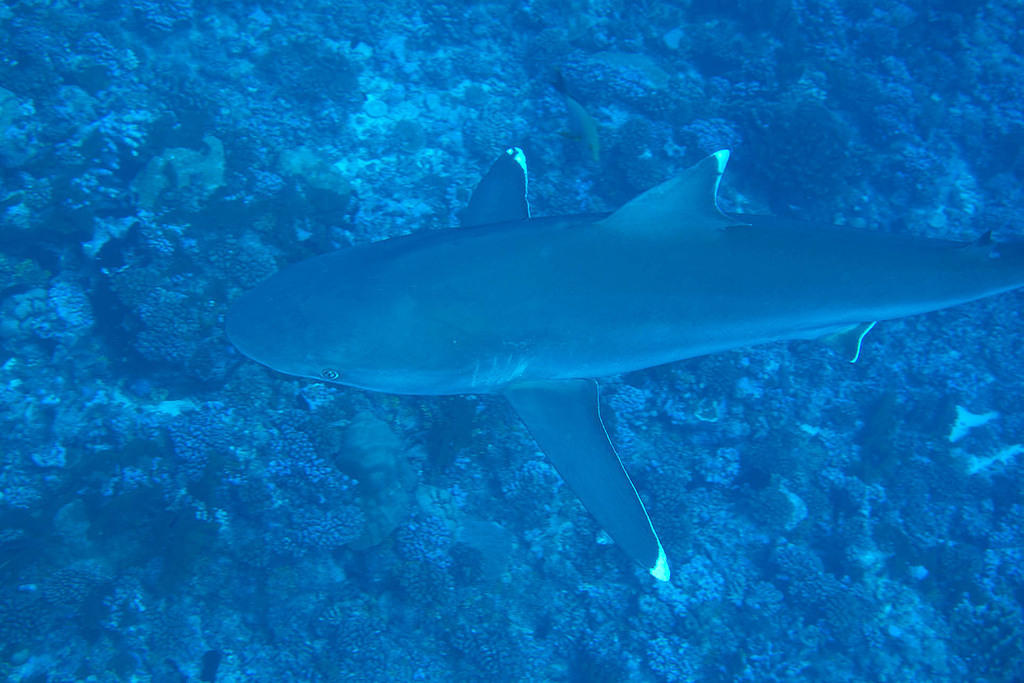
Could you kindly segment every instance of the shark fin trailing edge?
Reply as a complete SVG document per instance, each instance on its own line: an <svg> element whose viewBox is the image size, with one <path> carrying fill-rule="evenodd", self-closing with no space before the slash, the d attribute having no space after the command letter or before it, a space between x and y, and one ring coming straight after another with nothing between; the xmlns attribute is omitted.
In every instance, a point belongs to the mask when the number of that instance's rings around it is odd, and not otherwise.
<svg viewBox="0 0 1024 683"><path fill-rule="evenodd" d="M562 477L604 529L620 548L659 581L669 581L670 573L666 555L643 504L609 440L600 416L598 386L593 380L547 380L514 384L504 390L504 394L525 423L534 438Z"/></svg>
<svg viewBox="0 0 1024 683"><path fill-rule="evenodd" d="M492 165L475 189L468 205L461 217L463 227L490 224L522 221L531 218L527 195L528 189L528 176L525 152L520 147L508 147Z"/></svg>
<svg viewBox="0 0 1024 683"><path fill-rule="evenodd" d="M622 226L627 229L662 230L676 231L681 227L688 229L719 229L739 225L743 222L723 214L717 204L718 187L730 155L729 150L719 150L671 179L635 197L605 219L604 223L613 226Z"/></svg>
<svg viewBox="0 0 1024 683"><path fill-rule="evenodd" d="M823 341L841 355L847 358L850 363L856 363L861 353L861 346L864 338L876 325L877 321L859 323L848 328L825 336Z"/></svg>

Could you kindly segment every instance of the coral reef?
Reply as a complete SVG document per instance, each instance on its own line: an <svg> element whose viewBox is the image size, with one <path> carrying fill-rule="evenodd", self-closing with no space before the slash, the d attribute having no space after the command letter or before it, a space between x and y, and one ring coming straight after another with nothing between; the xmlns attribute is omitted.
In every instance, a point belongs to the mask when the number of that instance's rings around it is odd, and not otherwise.
<svg viewBox="0 0 1024 683"><path fill-rule="evenodd" d="M722 207L952 239L1018 238L1024 174L1024 18L1018 3L825 0L630 4L621 0L513 3L201 3L191 0L8 2L0 12L0 678L15 681L467 680L634 681L1008 681L1024 679L1024 521L1019 294L877 327L856 366L808 341L746 349L602 380L602 415L673 562L673 583L659 587L614 549L499 398L388 397L281 376L242 358L224 338L224 313L238 294L285 265L332 249L455 224L475 182L501 148L517 143L530 155L530 199L538 215L609 210L719 147L732 147L731 171L721 189ZM557 82L595 122L601 155L580 150Z"/></svg>

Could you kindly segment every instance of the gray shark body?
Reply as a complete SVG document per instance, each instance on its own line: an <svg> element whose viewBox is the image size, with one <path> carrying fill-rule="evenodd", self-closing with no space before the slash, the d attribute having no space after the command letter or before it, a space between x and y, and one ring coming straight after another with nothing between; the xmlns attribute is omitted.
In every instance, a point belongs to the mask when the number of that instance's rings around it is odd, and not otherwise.
<svg viewBox="0 0 1024 683"><path fill-rule="evenodd" d="M526 179L520 151L514 148L497 161L474 195L465 227L397 238L331 253L289 267L239 299L228 316L228 335L243 353L281 372L379 391L406 394L500 393L508 397L554 465L614 540L658 579L668 579L668 562L646 513L602 427L594 379L723 350L782 339L829 337L844 343L852 361L858 356L861 339L874 322L935 310L1013 289L1024 284L1024 250L1015 245L947 242L796 223L768 217L721 214L714 199L729 153L719 152L609 214L530 219L525 200Z"/></svg>

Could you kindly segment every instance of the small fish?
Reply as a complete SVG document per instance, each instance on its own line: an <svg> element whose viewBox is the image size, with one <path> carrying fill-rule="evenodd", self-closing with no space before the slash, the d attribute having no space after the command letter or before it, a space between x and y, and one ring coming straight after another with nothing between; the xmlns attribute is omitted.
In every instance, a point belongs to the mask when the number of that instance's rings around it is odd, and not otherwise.
<svg viewBox="0 0 1024 683"><path fill-rule="evenodd" d="M590 158L596 163L600 158L600 142L597 123L576 99L569 95L562 74L558 73L553 84L555 88L563 98L569 115L569 132L566 136L582 144Z"/></svg>

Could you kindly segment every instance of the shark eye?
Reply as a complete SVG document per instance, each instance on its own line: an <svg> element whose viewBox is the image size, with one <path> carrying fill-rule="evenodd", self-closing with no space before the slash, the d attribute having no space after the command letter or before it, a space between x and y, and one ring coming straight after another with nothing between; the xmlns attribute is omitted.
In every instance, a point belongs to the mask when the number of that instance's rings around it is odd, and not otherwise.
<svg viewBox="0 0 1024 683"><path fill-rule="evenodd" d="M340 371L330 368L324 368L320 373L323 378L329 381L335 381L339 379L341 375Z"/></svg>

